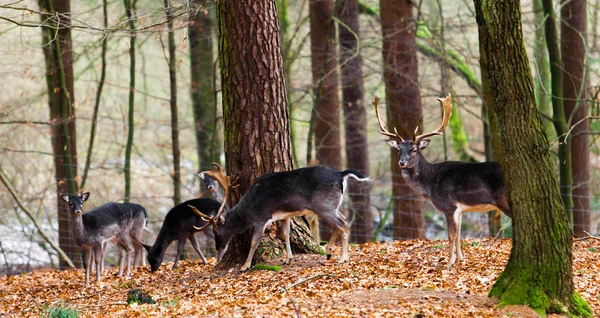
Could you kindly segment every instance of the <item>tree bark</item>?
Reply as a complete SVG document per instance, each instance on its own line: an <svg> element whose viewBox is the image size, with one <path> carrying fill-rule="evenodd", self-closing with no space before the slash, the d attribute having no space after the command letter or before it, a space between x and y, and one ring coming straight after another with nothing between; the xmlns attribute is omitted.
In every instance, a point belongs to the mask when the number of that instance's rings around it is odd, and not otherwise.
<svg viewBox="0 0 600 318"><path fill-rule="evenodd" d="M585 66L586 66L587 0L573 0L567 1L561 0L561 51L563 66L563 85L562 89L564 101L565 114L571 124L577 123L588 115L588 107L586 95ZM589 155L589 121L584 120L572 129L569 142L571 150L573 216L574 236L582 236L591 229L590 208L590 190Z"/></svg>
<svg viewBox="0 0 600 318"><path fill-rule="evenodd" d="M210 5L207 9L202 0L191 0L191 22L188 28L188 34L190 46L191 92L192 105L195 125L196 144L198 159L198 167L199 171L210 169L212 162L220 163L220 154L221 150L219 134L217 132L217 106L214 86L215 74L213 51L214 6Z"/></svg>
<svg viewBox="0 0 600 318"><path fill-rule="evenodd" d="M219 50L219 58L222 82L226 161L228 175L239 177L240 187L229 197L232 205L237 203L258 177L268 173L293 169L283 66L278 19L274 1L264 0L247 0L243 1L222 1L217 3ZM255 262L260 262L280 255L285 249L282 234L277 225L272 225L266 232L254 257ZM233 237L221 264L225 267L243 262L248 254L252 230ZM315 252L315 247L308 229L303 223L293 222L291 233L292 249L296 252Z"/></svg>
<svg viewBox="0 0 600 318"><path fill-rule="evenodd" d="M340 108L338 94L338 82L336 52L336 37L334 18L334 0L309 0L309 6L312 76L314 101L314 107L311 120L314 120L314 141L317 163L336 169L342 169L340 137ZM329 227L320 225L321 240L328 240L333 232Z"/></svg>
<svg viewBox="0 0 600 318"><path fill-rule="evenodd" d="M342 102L344 114L344 121L346 145L346 168L354 169L366 176L369 175L368 141L366 128L367 124L364 96L363 74L362 69L363 64L360 52L360 30L357 0L339 0L336 5L336 13L341 23L339 27L340 58L339 62L342 76ZM373 238L373 216L370 210L370 185L366 183L349 181L348 191L351 200L352 222L350 234L350 241L359 243L370 242Z"/></svg>
<svg viewBox="0 0 600 318"><path fill-rule="evenodd" d="M497 159L503 172L513 219L513 245L508 263L490 291L490 296L499 298L501 307L512 304L526 304L541 314L564 311L577 315L590 315L591 311L585 302L573 289L572 268L572 233L554 174L548 143L539 113L536 109L532 76L522 34L520 1L516 0L490 1L474 0L479 34L482 74L485 100L490 112L490 122Z"/></svg>
<svg viewBox="0 0 600 318"><path fill-rule="evenodd" d="M57 202L59 233L59 246L73 262L75 266L81 267L82 263L80 255L80 250L76 245L71 233L69 211L70 207L59 197L61 193L75 194L78 190L77 177L76 127L75 112L73 105L74 96L73 57L69 15L70 11L70 0L39 0L38 3L42 11L61 14L61 20L52 19L45 21L47 16L42 16L42 22L50 23L50 27L44 28L42 34L43 48L46 64L46 79L49 98L50 118L52 125L52 141L54 157L55 175L57 190ZM60 268L65 268L69 265L62 258L59 264ZM54 29L58 27L58 32Z"/></svg>
<svg viewBox="0 0 600 318"><path fill-rule="evenodd" d="M388 127L396 127L403 138L412 138L414 130L417 126L422 127L423 120L418 81L418 63L415 40L416 23L413 16L413 2L406 0L397 1L389 0L380 0L383 41L383 55ZM394 199L393 210L394 239L411 239L424 237L424 229L425 223L421 199L414 194L401 175L401 169L397 162L397 151L391 148L392 183L392 191Z"/></svg>
<svg viewBox="0 0 600 318"><path fill-rule="evenodd" d="M133 144L134 132L134 116L135 94L136 61L135 53L136 37L134 18L135 8L137 0L124 0L124 5L129 27L131 31L129 42L130 68L130 75L128 106L128 129L125 153L124 172L125 183L124 202L129 202L130 198L131 181L131 173L130 169L131 163L131 156Z"/></svg>
<svg viewBox="0 0 600 318"><path fill-rule="evenodd" d="M173 20L171 8L169 0L164 0L164 4L166 13L167 23L169 29L168 36L168 47L169 55L168 59L170 84L170 100L172 145L173 163L173 172L172 176L173 182L173 196L174 206L181 204L181 184L180 161L180 150L179 137L178 118L177 95L177 88L176 65L177 61L175 48L175 42L173 26Z"/></svg>

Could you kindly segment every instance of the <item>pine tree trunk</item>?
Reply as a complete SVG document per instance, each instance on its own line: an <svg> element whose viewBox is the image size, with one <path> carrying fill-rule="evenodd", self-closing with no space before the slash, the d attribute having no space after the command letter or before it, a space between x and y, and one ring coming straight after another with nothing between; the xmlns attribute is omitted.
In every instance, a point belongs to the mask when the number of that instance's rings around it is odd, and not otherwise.
<svg viewBox="0 0 600 318"><path fill-rule="evenodd" d="M38 3L41 10L52 13L56 12L61 14L60 25L54 20L46 21L46 17L42 17L42 22L48 23L53 27L58 27L58 37L54 42L56 31L52 28L44 28L42 33L43 49L46 63L46 79L49 99L50 119L52 123L52 141L54 157L55 177L57 192L57 202L59 234L59 246L68 256L77 268L82 266L80 250L76 245L71 234L69 211L70 207L60 197L61 193L75 194L78 190L77 181L77 160L75 111L73 106L74 96L73 57L69 15L70 11L70 0L39 0ZM60 268L68 268L66 262L61 259L59 264Z"/></svg>
<svg viewBox="0 0 600 318"><path fill-rule="evenodd" d="M231 196L231 205L236 204L257 178L267 173L293 169L290 138L282 55L277 14L274 1L264 0L246 0L244 1L222 1L217 4L219 49L219 58L222 82L226 161L228 176L239 176L240 186ZM275 224L266 230L259 248L254 257L255 263L279 256L285 249L282 233ZM221 264L225 267L243 262L248 254L252 229L234 237L231 241ZM291 233L292 250L297 253L315 252L316 248L312 242L310 232L304 223L293 222Z"/></svg>
<svg viewBox="0 0 600 318"><path fill-rule="evenodd" d="M338 170L342 168L340 137L340 108L338 94L338 82L336 52L336 37L334 18L334 0L310 0L309 5L312 75L313 82L314 106L312 120L314 120L314 141L316 153L316 158L318 163ZM322 240L328 240L333 232L330 228L321 224L320 231Z"/></svg>
<svg viewBox="0 0 600 318"><path fill-rule="evenodd" d="M173 17L169 0L164 0L164 4L166 13L167 23L169 29L168 36L168 47L169 55L168 59L170 84L170 100L171 122L172 151L173 159L173 172L172 176L173 182L173 196L174 206L181 204L181 184L180 161L180 153L179 136L178 119L177 96L177 88L176 65L177 61L175 49L175 42L173 26Z"/></svg>
<svg viewBox="0 0 600 318"><path fill-rule="evenodd" d="M520 1L516 0L494 1L474 0L479 34L482 74L485 100L489 110L491 130L494 135L493 142L499 164L503 172L513 219L513 245L508 263L489 294L500 299L499 307L511 304L527 304L541 314L566 310L573 314L590 314L590 308L573 289L572 270L572 233L555 178L548 143L539 113L536 109L532 76L522 34Z"/></svg>
<svg viewBox="0 0 600 318"><path fill-rule="evenodd" d="M339 25L340 58L339 62L342 76L342 88L346 150L346 165L348 169L354 169L366 176L369 176L369 167L366 111L365 107L362 65L363 65L360 53L359 40L360 30L357 0L339 0L336 6L336 13L343 25ZM349 237L352 242L362 243L371 241L373 237L373 216L370 210L370 184L350 181L348 191L350 195L352 214L349 218L353 220Z"/></svg>
<svg viewBox="0 0 600 318"><path fill-rule="evenodd" d="M587 120L580 121L588 115L588 105L586 101L586 84L585 77L587 20L586 15L587 0L562 0L561 5L561 51L563 66L562 70L563 74L563 93L565 114L566 118L570 118L570 125L581 122L573 128L570 137L572 177L573 219L574 235L582 236L591 229L590 208L590 190L589 155L589 124Z"/></svg>
<svg viewBox="0 0 600 318"><path fill-rule="evenodd" d="M216 97L214 87L215 73L213 52L214 6L210 5L206 8L201 0L191 0L191 23L188 28L188 33L190 48L191 90L191 98L194 117L197 153L199 162L198 167L200 171L209 169L212 162L220 162L220 153L221 149L219 136L217 132L216 113Z"/></svg>
<svg viewBox="0 0 600 318"><path fill-rule="evenodd" d="M396 127L403 138L412 138L414 130L417 126L422 127L423 120L418 82L418 63L415 40L416 23L413 16L413 2L406 0L399 1L387 0L380 0L383 41L383 55L388 127ZM425 222L422 207L421 199L414 194L402 177L400 168L397 162L397 150L390 150L392 170L392 191L394 199L393 210L394 239L408 239L424 237Z"/></svg>

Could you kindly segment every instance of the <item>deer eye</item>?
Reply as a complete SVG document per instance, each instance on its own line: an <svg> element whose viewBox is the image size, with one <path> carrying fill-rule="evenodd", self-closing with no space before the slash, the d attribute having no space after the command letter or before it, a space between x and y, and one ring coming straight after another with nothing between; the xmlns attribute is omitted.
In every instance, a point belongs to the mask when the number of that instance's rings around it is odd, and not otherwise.
<svg viewBox="0 0 600 318"><path fill-rule="evenodd" d="M413 151L411 152L416 153L417 151L417 149L415 148L411 150Z"/></svg>

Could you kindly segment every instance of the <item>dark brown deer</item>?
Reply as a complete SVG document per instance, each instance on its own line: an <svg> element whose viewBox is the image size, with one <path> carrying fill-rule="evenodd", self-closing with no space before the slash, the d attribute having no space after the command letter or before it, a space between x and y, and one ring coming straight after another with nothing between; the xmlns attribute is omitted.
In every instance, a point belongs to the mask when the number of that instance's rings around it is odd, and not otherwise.
<svg viewBox="0 0 600 318"><path fill-rule="evenodd" d="M292 254L290 242L290 221L291 217L313 214L317 215L320 219L334 228L334 232L327 246L328 258L338 235L342 235L342 255L338 262L344 262L348 260L348 227L344 216L339 210L346 187L346 178L351 177L359 181L371 181L353 170L339 171L322 166L316 166L289 171L272 173L261 176L250 188L238 204L224 213L225 200L217 214L213 217L209 216L192 206L189 207L212 225L219 259L221 258L234 234L241 233L250 227L254 228L250 251L247 258L239 271L246 271L251 265L253 256L258 246L265 229L275 221L283 221L282 227L286 245L287 257L285 263L289 263L292 258ZM204 172L217 179L225 191L225 199L227 198L232 181L221 177L213 171Z"/></svg>
<svg viewBox="0 0 600 318"><path fill-rule="evenodd" d="M418 126L415 130L412 139L405 139L399 135L395 127L393 134L387 130L380 116L378 106L380 99L376 96L373 103L380 128L379 133L390 138L387 142L390 147L398 150L398 163L402 170L402 176L413 191L424 198L445 216L448 226L449 248L449 266L463 259L460 242L461 215L465 212L483 212L495 210L504 212L507 216L511 217L503 175L497 162L469 163L465 162L449 161L433 164L429 163L420 152L430 144L430 136L443 135L443 131L448 124L452 111L451 95L446 97L438 100L442 104L444 113L441 125L434 131L417 136Z"/></svg>

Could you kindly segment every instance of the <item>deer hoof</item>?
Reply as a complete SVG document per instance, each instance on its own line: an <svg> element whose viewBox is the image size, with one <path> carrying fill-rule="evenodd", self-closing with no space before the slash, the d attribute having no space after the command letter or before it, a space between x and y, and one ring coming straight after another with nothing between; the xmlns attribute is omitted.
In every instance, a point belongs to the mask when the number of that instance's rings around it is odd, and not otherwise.
<svg viewBox="0 0 600 318"><path fill-rule="evenodd" d="M245 272L249 269L247 268L249 267L245 266L241 268L240 267L240 272Z"/></svg>
<svg viewBox="0 0 600 318"><path fill-rule="evenodd" d="M326 255L327 260L329 260L332 256L333 255L329 253L327 254Z"/></svg>

